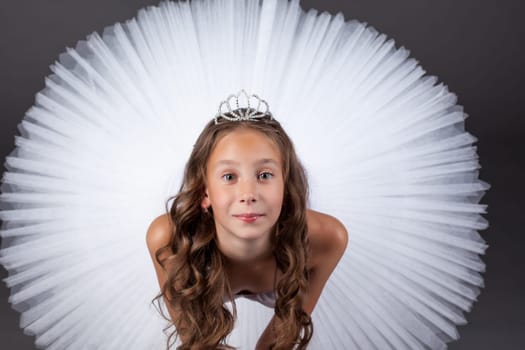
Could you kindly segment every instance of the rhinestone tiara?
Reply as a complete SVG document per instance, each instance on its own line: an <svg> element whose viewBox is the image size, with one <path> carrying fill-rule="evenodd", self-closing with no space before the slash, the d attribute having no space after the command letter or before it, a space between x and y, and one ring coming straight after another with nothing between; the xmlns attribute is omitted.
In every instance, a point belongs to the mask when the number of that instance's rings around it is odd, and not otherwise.
<svg viewBox="0 0 525 350"><path fill-rule="evenodd" d="M229 121L234 121L251 120L255 121L261 118L269 116L271 120L273 118L271 113L269 110L269 106L267 102L256 95L248 95L245 90L241 90L237 95L233 94L229 95L226 100L221 102L217 113L214 119L217 125L220 117ZM262 105L263 109L260 109Z"/></svg>

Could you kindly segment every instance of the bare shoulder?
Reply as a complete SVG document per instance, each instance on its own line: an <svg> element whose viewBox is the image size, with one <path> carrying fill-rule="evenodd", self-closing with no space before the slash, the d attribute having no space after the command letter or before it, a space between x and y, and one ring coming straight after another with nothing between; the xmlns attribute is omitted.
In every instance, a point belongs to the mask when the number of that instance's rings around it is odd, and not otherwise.
<svg viewBox="0 0 525 350"><path fill-rule="evenodd" d="M163 214L154 219L151 223L147 231L146 236L146 240L149 251L154 253L160 248L168 244L171 236L172 228L171 219L167 214Z"/></svg>
<svg viewBox="0 0 525 350"><path fill-rule="evenodd" d="M148 249L150 253L160 289L163 290L167 280L167 274L164 267L160 265L156 258L156 252L161 248L167 246L170 242L172 231L172 221L168 214L164 214L159 216L152 221L147 231L146 238ZM169 301L165 298L168 311L173 322L178 319L178 313L173 308ZM162 254L158 258L162 260L167 256ZM169 250L166 254L170 255Z"/></svg>
<svg viewBox="0 0 525 350"><path fill-rule="evenodd" d="M307 214L308 235L311 254L311 264L316 265L320 260L329 256L338 259L345 251L348 241L348 234L345 227L337 218L323 213L308 209Z"/></svg>
<svg viewBox="0 0 525 350"><path fill-rule="evenodd" d="M307 212L307 221L309 238L311 244L317 244L323 246L338 246L342 245L346 246L348 238L347 231L345 227L337 218L323 213L308 209Z"/></svg>
<svg viewBox="0 0 525 350"><path fill-rule="evenodd" d="M339 220L332 216L311 210L307 210L308 240L309 238L309 251L308 268L310 273L309 282L309 289L303 305L305 312L311 314L318 300L327 281L343 255L348 242L348 234L346 228Z"/></svg>

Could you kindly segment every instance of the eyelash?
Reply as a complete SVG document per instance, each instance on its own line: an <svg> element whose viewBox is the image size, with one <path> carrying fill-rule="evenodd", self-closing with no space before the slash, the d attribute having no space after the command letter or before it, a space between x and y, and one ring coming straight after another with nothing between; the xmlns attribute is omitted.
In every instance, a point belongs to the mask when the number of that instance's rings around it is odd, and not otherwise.
<svg viewBox="0 0 525 350"><path fill-rule="evenodd" d="M265 181L263 180L268 180L272 178L273 178L274 174L268 171L264 171L260 173L259 172L258 179ZM234 177L235 175L231 173L227 173L223 175L222 174L222 179L228 182L233 180L233 178L228 180L226 177L229 176ZM269 175L270 177L271 178L262 179L261 176L263 175Z"/></svg>
<svg viewBox="0 0 525 350"><path fill-rule="evenodd" d="M261 178L261 175L266 174L270 176L270 179L273 178L274 175L272 175L274 174L268 171L263 171L265 172L261 172L258 177L259 177L260 180ZM261 179L263 180L270 180L268 179Z"/></svg>

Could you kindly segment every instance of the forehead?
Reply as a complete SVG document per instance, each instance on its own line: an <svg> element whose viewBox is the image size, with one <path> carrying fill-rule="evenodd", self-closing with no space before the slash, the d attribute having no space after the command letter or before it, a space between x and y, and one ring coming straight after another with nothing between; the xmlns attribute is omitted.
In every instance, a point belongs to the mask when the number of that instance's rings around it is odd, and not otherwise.
<svg viewBox="0 0 525 350"><path fill-rule="evenodd" d="M248 128L239 128L220 136L208 160L208 165L211 167L226 163L232 163L259 162L262 160L272 160L281 166L282 162L282 157L278 146L275 141L262 132Z"/></svg>

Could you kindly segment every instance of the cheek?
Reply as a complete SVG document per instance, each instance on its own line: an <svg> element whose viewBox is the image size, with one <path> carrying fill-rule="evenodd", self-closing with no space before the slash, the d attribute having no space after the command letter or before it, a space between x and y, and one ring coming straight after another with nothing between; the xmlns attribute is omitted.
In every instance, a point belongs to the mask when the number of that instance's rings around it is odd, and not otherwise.
<svg viewBox="0 0 525 350"><path fill-rule="evenodd" d="M271 198L273 206L280 208L278 209L280 210L282 206L284 198L284 186L280 186L273 194L272 199Z"/></svg>
<svg viewBox="0 0 525 350"><path fill-rule="evenodd" d="M227 206L232 200L232 194L227 191L222 190L218 190L214 189L216 190L209 191L209 196L210 204L216 208L223 207Z"/></svg>
<svg viewBox="0 0 525 350"><path fill-rule="evenodd" d="M226 197L227 196L220 196L219 195L218 200L213 201L213 205L217 208L223 208L227 207L230 203L229 199L228 201Z"/></svg>
<svg viewBox="0 0 525 350"><path fill-rule="evenodd" d="M284 199L284 195L282 192L277 201L277 204L278 202L280 208L282 208L283 203Z"/></svg>

